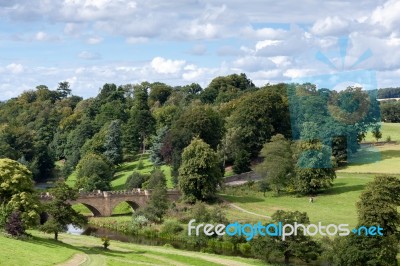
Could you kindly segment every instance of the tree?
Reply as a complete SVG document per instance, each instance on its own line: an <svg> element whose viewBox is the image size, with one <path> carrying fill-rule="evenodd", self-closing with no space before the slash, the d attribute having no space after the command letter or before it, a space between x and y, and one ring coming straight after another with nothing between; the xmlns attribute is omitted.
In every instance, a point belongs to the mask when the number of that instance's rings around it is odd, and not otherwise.
<svg viewBox="0 0 400 266"><path fill-rule="evenodd" d="M270 142L266 143L263 147L260 155L264 158L263 162L256 167L256 171L264 180L268 187L272 189L277 193L286 188L293 180L294 174L295 162L293 158L293 154L290 141L285 139L283 135L279 134L272 137Z"/></svg>
<svg viewBox="0 0 400 266"><path fill-rule="evenodd" d="M157 102L161 105L162 105L166 102L168 98L171 94L172 92L172 88L169 86L163 83L155 82L150 85L150 91L149 98L150 102L152 105Z"/></svg>
<svg viewBox="0 0 400 266"><path fill-rule="evenodd" d="M162 218L166 212L168 208L166 181L165 175L161 169L157 168L153 170L149 179L144 186L147 189L152 189L151 196L148 204L144 210L144 214L150 221L157 222L162 222Z"/></svg>
<svg viewBox="0 0 400 266"><path fill-rule="evenodd" d="M270 139L274 135L280 133L287 137L290 136L290 120L286 92L284 87L278 84L273 87L265 87L256 92L243 95L228 120L227 128L238 128L238 135L235 139L236 141L235 145L239 150L243 149L250 153L252 159L253 158L257 157L264 143Z"/></svg>
<svg viewBox="0 0 400 266"><path fill-rule="evenodd" d="M146 175L144 175L138 172L133 172L127 179L125 183L125 188L126 190L130 190L136 188L142 188L143 186L143 182L144 184L147 179L148 181L148 176Z"/></svg>
<svg viewBox="0 0 400 266"><path fill-rule="evenodd" d="M332 161L331 151L327 146L322 144L318 141L299 141L295 143L294 152L296 164L295 169L294 187L296 191L302 194L314 194L323 189L331 187L333 181L336 177L336 175Z"/></svg>
<svg viewBox="0 0 400 266"><path fill-rule="evenodd" d="M187 200L191 201L200 200L206 200L214 197L218 186L221 184L222 178L222 174L219 160L215 151L210 148L212 147L196 136L192 141L184 150L182 156L182 163L179 169L179 186Z"/></svg>
<svg viewBox="0 0 400 266"><path fill-rule="evenodd" d="M173 175L176 176L181 162L181 157L183 149L189 145L193 137L199 136L205 143L209 144L212 149L216 150L222 139L224 132L224 121L218 113L209 106L197 105L192 105L185 110L178 119L173 124L164 144L165 147L170 147L173 149L171 157L173 168ZM164 149L165 151L169 149Z"/></svg>
<svg viewBox="0 0 400 266"><path fill-rule="evenodd" d="M164 138L166 137L167 133L167 127L163 127L157 130L157 134L152 138L152 146L150 149L150 160L154 165L158 166L162 164L163 162L163 157L161 152L164 142Z"/></svg>
<svg viewBox="0 0 400 266"><path fill-rule="evenodd" d="M297 234L286 237L283 241L281 237L260 237L252 240L252 245L253 253L262 258L269 259L274 255L279 255L284 257L285 264L290 264L290 258L297 258L307 263L312 260L316 260L322 252L321 246L309 236L305 236L302 228L298 226ZM295 222L306 225L309 224L309 219L306 212L292 211L287 211L279 210L272 215L272 220L276 223L284 221L287 224L294 224Z"/></svg>
<svg viewBox="0 0 400 266"><path fill-rule="evenodd" d="M251 165L250 153L249 153L245 150L241 150L236 153L236 154L233 166L232 168L234 173L239 174L251 171L250 165Z"/></svg>
<svg viewBox="0 0 400 266"><path fill-rule="evenodd" d="M121 131L120 122L119 120L114 120L110 123L107 134L105 138L104 148L105 150L103 154L108 160L108 161L114 165L117 165L121 163L123 158L121 140L122 135Z"/></svg>
<svg viewBox="0 0 400 266"><path fill-rule="evenodd" d="M400 216L397 210L400 203L400 179L390 176L376 176L373 181L369 183L364 191L361 195L357 204L358 218L358 222L357 229L361 226L380 226L383 230L383 236L369 236L352 234L343 239L336 239L333 246L332 261L335 265L343 266L348 265L397 265L397 258L399 239L398 240L400 221Z"/></svg>
<svg viewBox="0 0 400 266"><path fill-rule="evenodd" d="M140 145L144 154L146 147L146 138L150 136L154 132L155 128L155 120L150 111L148 104L148 98L147 87L137 86L134 91L134 105L131 110L129 119L128 119L125 136L126 141L131 152L140 149Z"/></svg>
<svg viewBox="0 0 400 266"><path fill-rule="evenodd" d="M5 225L5 229L7 233L15 237L18 237L24 234L25 232L24 224L21 217L21 213L18 211L13 211L10 216L9 216Z"/></svg>
<svg viewBox="0 0 400 266"><path fill-rule="evenodd" d="M37 224L39 219L39 208L40 208L38 199L34 193L34 185L31 172L23 165L15 161L8 159L0 159L0 204L5 205L9 211L19 211L25 228Z"/></svg>
<svg viewBox="0 0 400 266"><path fill-rule="evenodd" d="M110 190L110 182L112 178L113 174L112 168L105 158L99 155L95 154L88 154L81 159L76 168L77 172L77 181L75 186L80 189L84 189L86 191L101 190L105 191Z"/></svg>
<svg viewBox="0 0 400 266"><path fill-rule="evenodd" d="M70 95L71 93L70 85L68 81L62 81L64 82L59 82L57 90L59 93L61 98L64 98Z"/></svg>
<svg viewBox="0 0 400 266"><path fill-rule="evenodd" d="M380 130L380 128L381 127L377 126L373 128L372 132L373 136L376 140L378 143L379 139L383 138L382 137L382 134Z"/></svg>
<svg viewBox="0 0 400 266"><path fill-rule="evenodd" d="M54 239L58 241L58 233L61 232L66 231L69 224L71 224L76 227L83 226L87 223L87 218L74 210L68 202L69 201L77 200L78 194L77 190L70 187L60 180L53 189L49 190L52 197L51 201L45 204L45 209L48 215L48 219L39 229L47 233L54 233Z"/></svg>

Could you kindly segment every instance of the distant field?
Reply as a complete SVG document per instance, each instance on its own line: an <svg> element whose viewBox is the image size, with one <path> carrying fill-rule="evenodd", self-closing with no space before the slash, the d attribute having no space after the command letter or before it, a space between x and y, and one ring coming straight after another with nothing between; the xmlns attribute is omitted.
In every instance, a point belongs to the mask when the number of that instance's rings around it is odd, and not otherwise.
<svg viewBox="0 0 400 266"><path fill-rule="evenodd" d="M394 141L400 141L400 123L382 123L381 126L382 126L381 130L382 134L382 139L381 137L380 141L386 141L387 137L390 136L391 140ZM376 140L373 136L371 132L369 132L366 137L365 140L367 142L376 142Z"/></svg>
<svg viewBox="0 0 400 266"><path fill-rule="evenodd" d="M351 163L347 166L337 171L337 172L358 173L371 173L394 174L400 174L400 144L395 145L387 145L372 147L367 147L360 150L356 155L356 163Z"/></svg>
<svg viewBox="0 0 400 266"><path fill-rule="evenodd" d="M338 177L334 182L334 186L316 197L314 203L309 203L309 196L298 197L291 195L276 196L272 193L267 193L265 198L260 192L249 191L247 196L239 196L222 194L221 196L225 199L244 209L258 214L270 216L277 210L286 210L307 212L312 223L322 222L322 224L338 223L347 223L353 226L356 224L357 216L355 203L359 200L359 197L366 184L372 180L375 175L369 174L338 173ZM228 208L228 219L232 221L266 221L268 219L244 213L234 208Z"/></svg>
<svg viewBox="0 0 400 266"><path fill-rule="evenodd" d="M111 244L108 250L104 250L101 246L101 239L88 236L80 236L65 234L60 234L60 241L55 241L51 239L52 235L45 234L34 231L30 231L34 235L33 239L23 241L7 238L0 234L0 265L34 265L39 266L56 265L60 263L69 261L68 265L96 266L101 265L119 266L132 265L199 265L197 266L206 265L212 266L225 265L267 265L259 260L225 256L195 252L179 250L172 248L140 245L120 242L111 240ZM74 262L70 261L71 258L77 258Z"/></svg>

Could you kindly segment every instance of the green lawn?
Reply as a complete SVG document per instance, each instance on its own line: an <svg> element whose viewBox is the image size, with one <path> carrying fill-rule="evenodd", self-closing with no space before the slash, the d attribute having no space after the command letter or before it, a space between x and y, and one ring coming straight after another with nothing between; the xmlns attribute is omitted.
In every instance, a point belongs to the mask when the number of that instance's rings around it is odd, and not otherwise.
<svg viewBox="0 0 400 266"><path fill-rule="evenodd" d="M131 162L125 162L118 166L114 175L111 185L113 190L123 190L127 179L134 171L144 174L149 174L153 169L153 165L149 158L149 154L145 154L141 156L138 155L136 160ZM170 166L162 165L161 169L166 176L167 182L167 188L173 188L173 184L171 174L171 170ZM76 172L73 172L67 179L66 183L70 186L74 186L76 181ZM138 165L139 163L140 157L142 157L143 167L142 169L138 169Z"/></svg>
<svg viewBox="0 0 400 266"><path fill-rule="evenodd" d="M381 130L382 134L382 139L379 140L381 141L386 141L386 139L389 135L390 136L392 141L400 141L400 123L382 123L381 126L382 126ZM371 132L369 132L366 137L365 140L367 142L375 142L376 140L373 136Z"/></svg>
<svg viewBox="0 0 400 266"><path fill-rule="evenodd" d="M395 145L387 145L372 147L364 148L359 151L356 155L356 159L355 160L359 163L351 163L347 166L337 171L337 172L358 173L371 173L394 174L400 174L400 144Z"/></svg>
<svg viewBox="0 0 400 266"><path fill-rule="evenodd" d="M359 197L366 184L372 180L374 175L370 174L362 174L338 173L338 177L334 182L334 186L323 193L314 198L314 203L309 203L309 196L298 197L291 195L286 195L276 196L272 193L267 193L265 198L261 192L250 191L247 195L243 196L220 194L223 198L231 202L244 209L258 214L270 216L277 210L286 210L307 212L311 222L316 223L320 222L325 225L332 223L337 224L342 223L346 223L351 226L356 224L357 217L355 204L359 199ZM266 221L268 219L244 213L234 208L229 208L227 214L230 221Z"/></svg>
<svg viewBox="0 0 400 266"><path fill-rule="evenodd" d="M58 264L67 261L73 257L80 256L79 261L86 260L81 266L91 266L108 265L112 266L133 265L208 265L212 266L217 265L266 265L258 260L241 258L178 250L173 248L148 246L112 241L109 250L104 250L101 246L101 240L97 238L88 236L78 236L66 234L59 234L60 241L55 241L51 239L51 235L40 233L36 231L30 231L35 236L29 240L18 240L7 238L0 234L0 265L32 265L41 266Z"/></svg>

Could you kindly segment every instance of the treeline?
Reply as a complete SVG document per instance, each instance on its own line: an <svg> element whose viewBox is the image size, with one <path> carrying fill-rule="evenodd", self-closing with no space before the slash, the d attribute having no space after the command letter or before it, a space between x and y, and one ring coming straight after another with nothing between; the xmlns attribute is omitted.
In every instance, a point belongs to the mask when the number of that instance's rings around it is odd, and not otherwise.
<svg viewBox="0 0 400 266"><path fill-rule="evenodd" d="M381 118L383 122L398 123L400 123L400 101L392 100L388 100L390 101L380 101Z"/></svg>
<svg viewBox="0 0 400 266"><path fill-rule="evenodd" d="M378 99L396 98L400 98L400 87L395 87L397 88L383 88L378 90Z"/></svg>
<svg viewBox="0 0 400 266"><path fill-rule="evenodd" d="M55 91L42 85L0 105L0 157L16 160L24 164L32 171L35 180L43 180L54 176L54 163L60 160L65 161L61 176L66 177L76 169L80 188L89 189L108 189L114 166L132 159L136 154L151 149L151 159L155 165L168 164L172 166L175 184L178 184L179 169L182 164L182 154L194 138L199 138L199 146L204 148L205 154L209 154L208 148L212 149L222 173L226 165L232 165L236 174L250 170L252 160L258 157L263 146L273 135L280 134L288 139L318 140L322 146L315 142L311 147L332 147L335 163L345 161L348 153L355 149L362 137L377 121L374 113L377 109L377 102L370 100L372 96L359 89L352 88L338 93L324 89L318 90L311 84L296 85L280 84L257 87L243 73L214 78L204 90L199 84L173 87L160 82L121 85L105 84L96 97L85 99L72 95L68 82L61 82ZM373 102L367 108L364 102ZM347 120L350 116L358 121Z"/></svg>

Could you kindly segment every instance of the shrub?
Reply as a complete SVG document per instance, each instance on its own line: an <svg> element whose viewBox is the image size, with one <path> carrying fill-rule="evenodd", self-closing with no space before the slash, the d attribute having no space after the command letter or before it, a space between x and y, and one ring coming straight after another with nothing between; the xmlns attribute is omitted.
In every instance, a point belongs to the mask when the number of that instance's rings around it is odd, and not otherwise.
<svg viewBox="0 0 400 266"><path fill-rule="evenodd" d="M183 228L180 223L176 220L166 220L163 225L161 232L165 234L168 234L175 235L183 231Z"/></svg>
<svg viewBox="0 0 400 266"><path fill-rule="evenodd" d="M22 219L21 218L21 214L19 211L15 211L11 213L11 214L8 218L5 227L5 229L7 233L15 237L23 236L22 235L26 232L25 231Z"/></svg>
<svg viewBox="0 0 400 266"><path fill-rule="evenodd" d="M239 250L240 251L242 255L246 256L250 256L251 254L251 246L250 244L246 242L247 243L242 243L238 244Z"/></svg>
<svg viewBox="0 0 400 266"><path fill-rule="evenodd" d="M130 190L134 188L143 188L143 185L148 178L148 176L146 175L141 174L138 172L133 172L127 179L125 183L125 188L126 190Z"/></svg>
<svg viewBox="0 0 400 266"><path fill-rule="evenodd" d="M236 174L244 173L247 172L251 171L250 164L251 166L251 162L250 155L247 151L243 150L241 150L236 154L233 167L232 168L233 172Z"/></svg>
<svg viewBox="0 0 400 266"><path fill-rule="evenodd" d="M389 135L388 137L387 135L386 142L391 142L391 136Z"/></svg>
<svg viewBox="0 0 400 266"><path fill-rule="evenodd" d="M106 237L102 237L101 240L104 248L107 249L108 249L108 246L110 246L110 238L109 240L108 236L104 236Z"/></svg>
<svg viewBox="0 0 400 266"><path fill-rule="evenodd" d="M140 158L138 163L137 166L137 170L142 170L144 168L144 164L142 158Z"/></svg>

